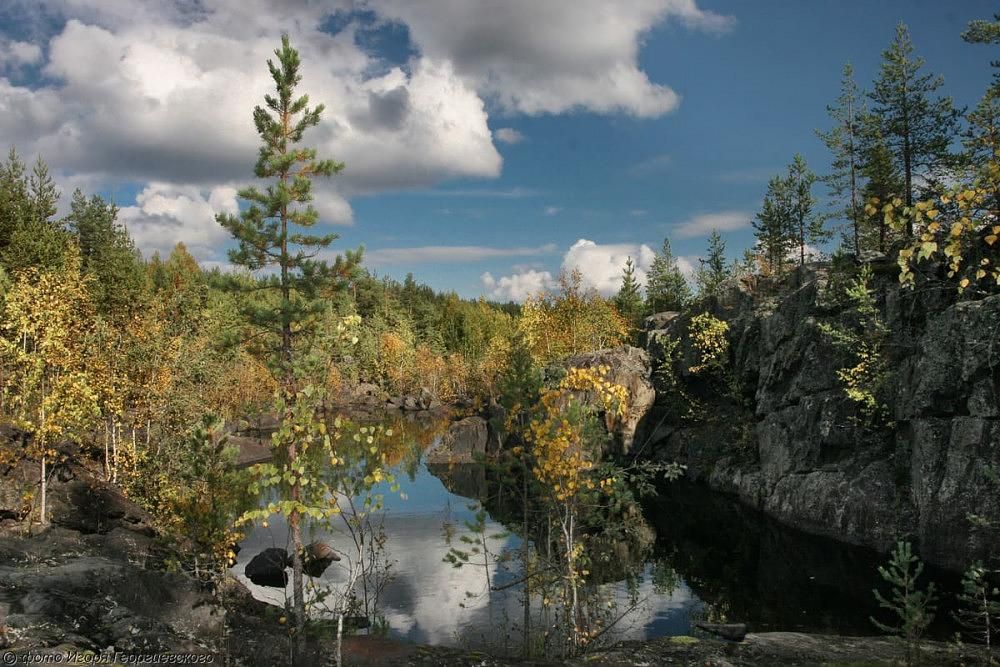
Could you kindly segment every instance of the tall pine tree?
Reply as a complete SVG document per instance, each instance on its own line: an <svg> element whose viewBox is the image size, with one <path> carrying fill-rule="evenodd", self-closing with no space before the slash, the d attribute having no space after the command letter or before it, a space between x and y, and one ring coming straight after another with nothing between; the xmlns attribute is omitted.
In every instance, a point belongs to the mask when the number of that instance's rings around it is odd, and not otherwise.
<svg viewBox="0 0 1000 667"><path fill-rule="evenodd" d="M762 256L768 274L778 277L784 275L788 262L788 256L792 249L792 205L786 179L780 176L775 176L770 179L761 210L752 223L758 248Z"/></svg>
<svg viewBox="0 0 1000 667"><path fill-rule="evenodd" d="M956 131L960 112L956 110L950 97L938 97L934 94L944 84L941 76L920 73L925 61L912 55L914 50L907 27L901 22L897 27L895 38L883 55L880 73L869 96L874 103L873 112L879 120L883 134L893 153L904 180L904 202L911 207L916 197L916 179L926 184L924 189L930 195L940 189L940 181L955 160L949 148ZM907 236L912 235L912 222L907 221Z"/></svg>
<svg viewBox="0 0 1000 667"><path fill-rule="evenodd" d="M281 48L274 51L278 61L267 60L267 64L275 85L275 94L264 95L265 107L257 106L253 111L254 123L262 142L254 175L271 181L264 190L251 186L239 191L238 196L250 204L240 215L218 214L217 220L238 242L237 248L229 252L230 261L253 271L275 267L277 271L266 279L265 286L277 297L273 300L255 299L245 312L250 323L275 336L274 359L285 398L286 412L282 419L292 420L297 389L293 358L297 340L310 334L309 325L324 307L317 297L354 268L361 253L348 253L346 259L339 257L333 266L314 258L337 238L336 234L314 235L306 232L318 222L318 213L312 205L312 178L331 176L341 171L344 165L329 159L318 160L316 149L299 146L305 131L319 124L323 104L310 108L308 95L296 96L296 87L301 82L299 53L290 45L288 35L282 35ZM305 621L303 585L301 485L297 478L288 484L291 501L288 516L293 545L293 612L298 636L302 637ZM294 470L298 447L292 438L285 453L288 466Z"/></svg>
<svg viewBox="0 0 1000 667"><path fill-rule="evenodd" d="M647 274L646 295L647 311L654 313L665 311L679 311L690 301L691 295L690 289L673 253L668 238L664 238L661 252L656 255Z"/></svg>
<svg viewBox="0 0 1000 667"><path fill-rule="evenodd" d="M862 192L864 201L877 200L883 204L903 195L904 185L902 176L897 168L893 154L882 133L880 124L873 119L866 125L864 133L863 164L861 171L865 179L865 184ZM866 219L861 231L861 247L865 249L876 249L880 252L887 253L890 245L898 234L887 224L883 215L879 211Z"/></svg>
<svg viewBox="0 0 1000 667"><path fill-rule="evenodd" d="M732 271L725 259L725 243L718 231L714 229L709 238L708 250L705 258L699 259L699 268L695 276L695 281L701 297L717 295L719 285L731 275Z"/></svg>
<svg viewBox="0 0 1000 667"><path fill-rule="evenodd" d="M809 169L804 159L800 154L796 154L788 168L785 186L787 189L790 206L790 217L793 246L798 250L800 266L804 265L809 247L827 240L828 235L824 228L824 218L814 211L816 199L812 193L812 188L817 179L815 174Z"/></svg>
<svg viewBox="0 0 1000 667"><path fill-rule="evenodd" d="M619 312L629 323L630 327L636 328L643 313L643 299L640 293L640 286L635 277L635 268L632 258L628 257L622 273L622 284L614 299L615 306Z"/></svg>
<svg viewBox="0 0 1000 667"><path fill-rule="evenodd" d="M863 207L860 200L861 174L863 142L862 137L864 109L862 105L862 94L854 79L853 66L849 62L844 66L840 94L835 104L826 108L835 125L827 132L817 131L818 135L833 155L831 172L822 178L837 209L837 216L847 220L850 226L850 233L844 237L849 238L856 257L861 252L860 229L862 223Z"/></svg>

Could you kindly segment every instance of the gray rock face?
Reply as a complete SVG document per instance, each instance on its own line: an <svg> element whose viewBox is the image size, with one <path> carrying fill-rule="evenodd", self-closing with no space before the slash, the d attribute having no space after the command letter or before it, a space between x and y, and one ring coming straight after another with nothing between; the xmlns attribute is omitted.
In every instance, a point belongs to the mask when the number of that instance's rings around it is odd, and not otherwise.
<svg viewBox="0 0 1000 667"><path fill-rule="evenodd" d="M487 454L487 445L489 441L487 421L483 417L477 416L470 416L453 423L442 437L440 443L426 453L425 459L428 464L473 463L477 457Z"/></svg>
<svg viewBox="0 0 1000 667"><path fill-rule="evenodd" d="M625 417L607 424L621 453L629 453L636 442L637 435L641 437L640 426L655 401L656 396L651 380L650 355L644 350L629 346L601 350L571 357L566 363L567 367L590 368L604 366L608 368L608 381L625 387L628 392L628 402Z"/></svg>
<svg viewBox="0 0 1000 667"><path fill-rule="evenodd" d="M947 290L909 291L899 288L890 272L876 279L884 317L894 334L888 349L892 381L887 395L893 424L879 431L861 427L856 405L846 397L835 372L848 361L820 332L819 322L839 314L829 288L829 271L821 265L810 265L788 280L791 290L778 301L731 294L708 303L709 311L729 322L729 366L743 402L728 396L698 394L704 405L702 419L668 422L652 431L656 457L688 464L688 474L718 489L738 494L741 499L798 528L885 550L902 535L918 537L924 560L956 570L991 551L1000 552L1000 536L970 531L968 513L1000 517L1000 491L988 480L988 468L1000 469L1000 296L956 304ZM647 345L654 367L664 362L665 339L678 340L673 370L692 391L699 389L686 371L692 352L686 333L688 317L670 317L663 329L647 331ZM745 421L751 442L739 452L732 424Z"/></svg>

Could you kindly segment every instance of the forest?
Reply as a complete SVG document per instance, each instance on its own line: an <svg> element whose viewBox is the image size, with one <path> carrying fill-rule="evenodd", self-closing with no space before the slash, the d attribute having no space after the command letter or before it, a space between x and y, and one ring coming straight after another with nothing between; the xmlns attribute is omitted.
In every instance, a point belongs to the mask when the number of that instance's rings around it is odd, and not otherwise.
<svg viewBox="0 0 1000 667"><path fill-rule="evenodd" d="M860 440L888 442L901 427L894 393L902 383L893 340L918 333L896 329L885 294L930 295L921 323L943 309L996 302L1000 288L1000 68L973 109L959 108L899 23L875 80L865 86L845 64L840 89L830 93L829 123L816 134L829 151L829 164L810 166L798 153L768 181L753 223L755 245L736 256L714 230L692 275L685 275L667 237L641 282L631 257L622 268L621 287L610 299L584 283L579 272L562 272L555 286L518 303L468 299L421 284L411 273L402 281L366 269L364 249L341 248L336 234L319 234L312 183L338 177L345 164L318 154L309 137L324 121L325 106L309 97L298 51L286 35L266 64L274 86L251 112L261 148L239 195L241 210L201 222L228 230L230 270L203 268L181 242L166 256L139 253L114 201L76 189L64 218L57 215L61 195L43 156L22 156L14 145L0 168L0 462L3 530L27 540L53 530L53 491L66 471L82 469L150 517L164 568L223 598L243 540L272 521L288 525L289 597L266 630L288 641L288 660L297 664L343 663L342 646L358 617L378 625L377 592L386 586L392 542L379 521L387 495L400 495L399 461L413 456L412 423L371 419L375 411L442 413L447 424L479 415L493 440L474 464L485 467L488 493L441 556L454 569L483 569L487 590L520 590L524 616L516 657L568 660L605 648L629 603L610 603L601 584L617 580L614 544L635 544L642 504L698 466L675 451L657 456L651 435L631 450L621 442L623 425L640 422L636 387L623 380L613 350L658 349L646 382L668 424L702 424L720 409L743 435L722 438L755 466L767 458L751 435L763 419L762 394L740 373L732 295L747 295L754 318L795 297L820 269L827 277L817 329L847 417ZM872 573L873 601L888 612L871 629L899 637L906 665L946 655L923 645L939 604L953 625L964 664L1000 664L1000 554L991 550L962 565L958 590L948 604L929 584L913 540L899 534L883 568ZM966 517L975 534L1000 534L998 470L986 459L980 510ZM323 589L313 538L321 526L333 535L348 578ZM489 580L499 559L486 512L522 541L502 558L518 560L516 581ZM1000 44L1000 20L972 20L960 38L975 48ZM240 448L251 432L269 455L249 465ZM985 320L993 330L951 333L996 340L1000 320ZM667 590L676 571L654 565L653 578ZM1000 364L990 347L993 383Z"/></svg>

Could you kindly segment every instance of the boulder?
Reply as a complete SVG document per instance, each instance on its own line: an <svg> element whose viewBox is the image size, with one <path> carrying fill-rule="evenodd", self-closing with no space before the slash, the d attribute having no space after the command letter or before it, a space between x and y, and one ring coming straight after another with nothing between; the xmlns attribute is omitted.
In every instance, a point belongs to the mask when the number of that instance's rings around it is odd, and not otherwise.
<svg viewBox="0 0 1000 667"><path fill-rule="evenodd" d="M377 385L367 382L361 382L351 388L350 392L351 402L364 403L380 400L383 396L382 390Z"/></svg>
<svg viewBox="0 0 1000 667"><path fill-rule="evenodd" d="M740 642L746 637L747 631L747 625L742 623L734 624L715 624L711 623L697 622L696 627L709 633L730 641Z"/></svg>
<svg viewBox="0 0 1000 667"><path fill-rule="evenodd" d="M679 312L671 311L665 311L648 316L644 320L644 331L649 331L666 329L669 323L681 314Z"/></svg>
<svg viewBox="0 0 1000 667"><path fill-rule="evenodd" d="M286 569L291 566L291 559L285 549L275 547L264 550L255 556L246 566L244 572L248 579L256 585L272 587L283 588L287 585L288 577Z"/></svg>
<svg viewBox="0 0 1000 667"><path fill-rule="evenodd" d="M603 366L608 368L608 381L624 386L628 394L625 418L609 420L607 425L615 440L617 446L622 454L629 454L636 443L640 425L655 401L656 396L651 380L651 367L649 354L644 350L629 346L600 350L571 357L565 364L570 368L593 368Z"/></svg>
<svg viewBox="0 0 1000 667"><path fill-rule="evenodd" d="M320 577L333 562L341 560L340 556L327 544L323 542L317 541L309 544L303 549L303 571L308 575L312 577Z"/></svg>

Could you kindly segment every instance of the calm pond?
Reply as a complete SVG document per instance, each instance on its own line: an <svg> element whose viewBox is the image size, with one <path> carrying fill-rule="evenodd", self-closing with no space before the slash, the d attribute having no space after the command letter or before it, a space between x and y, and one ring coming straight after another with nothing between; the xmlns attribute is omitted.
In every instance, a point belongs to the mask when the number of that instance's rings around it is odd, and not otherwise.
<svg viewBox="0 0 1000 667"><path fill-rule="evenodd" d="M607 583L603 587L625 613L607 639L638 639L691 633L696 621L747 623L751 631L792 631L862 635L877 634L868 616L881 615L871 590L880 584L876 568L885 561L872 551L805 534L783 526L728 497L682 480L664 484L642 510L656 537L635 580ZM523 610L519 586L491 591L482 565L456 568L444 559L472 519L486 485L484 468L470 463L457 466L427 465L424 454L436 445L447 422L397 419L391 425L404 446L392 466L400 488L395 492L383 484L385 549L391 577L380 596L379 611L390 637L419 643L468 646L499 651L516 651L519 647L519 623ZM265 528L259 526L243 540L233 574L246 584L258 599L282 606L292 590L253 585L243 574L248 561L265 548L290 544L286 522L276 514ZM487 513L485 529L491 553L515 555L488 566L493 589L519 581L519 525L504 526ZM304 533L304 541L323 540L338 550L348 550L349 539L339 531ZM338 585L346 580L345 568L334 562L317 583ZM943 618L933 635L945 637L953 630ZM955 584L939 572L935 575L947 589Z"/></svg>

